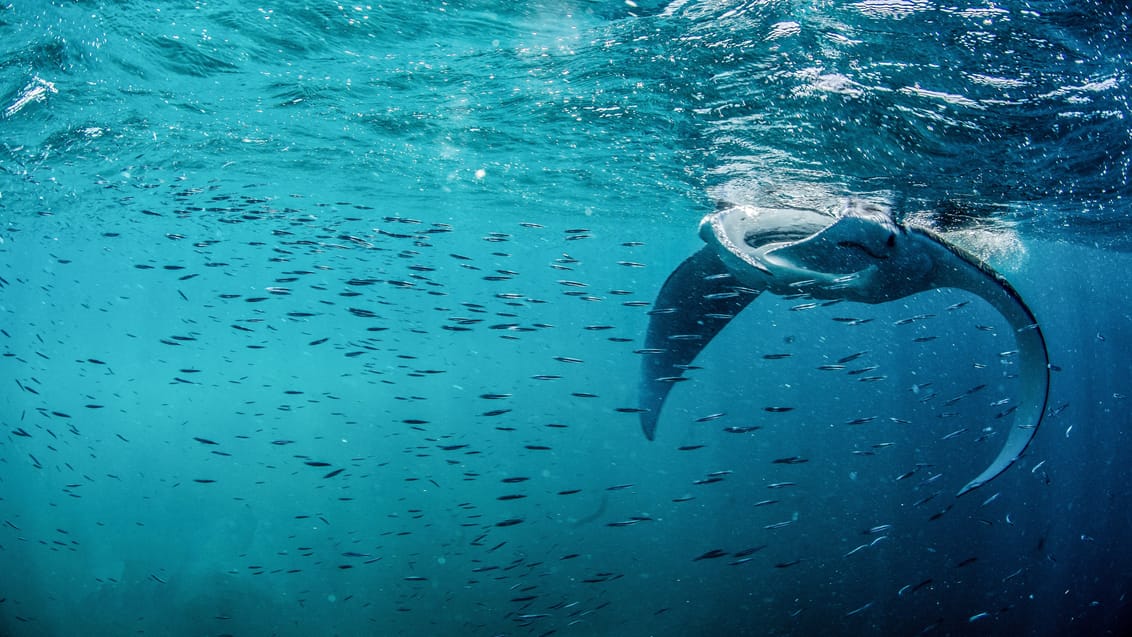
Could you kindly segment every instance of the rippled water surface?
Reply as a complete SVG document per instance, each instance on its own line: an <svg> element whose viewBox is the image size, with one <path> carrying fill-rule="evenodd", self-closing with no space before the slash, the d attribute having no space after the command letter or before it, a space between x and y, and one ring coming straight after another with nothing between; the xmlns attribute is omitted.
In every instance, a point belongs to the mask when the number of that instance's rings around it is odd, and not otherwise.
<svg viewBox="0 0 1132 637"><path fill-rule="evenodd" d="M879 1L833 2L235 2L14 2L0 8L0 635L502 635L1127 634L1129 583L1128 405L1132 327L1129 315L1130 15L1120 3ZM954 494L990 461L1009 432L1019 373L1011 327L976 296L947 288L880 305L762 296L705 349L668 400L655 442L646 441L637 422L639 361L654 299L671 271L700 247L699 218L725 203L829 209L847 195L889 205L900 220L934 230L1002 272L1035 313L1050 347L1052 386L1045 418L1026 454L1001 477L958 499Z"/></svg>

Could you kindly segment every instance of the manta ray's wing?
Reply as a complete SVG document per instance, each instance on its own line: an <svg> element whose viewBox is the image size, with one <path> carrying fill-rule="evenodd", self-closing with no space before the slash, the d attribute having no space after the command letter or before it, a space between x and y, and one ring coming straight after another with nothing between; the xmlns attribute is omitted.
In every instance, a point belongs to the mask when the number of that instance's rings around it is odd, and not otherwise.
<svg viewBox="0 0 1132 637"><path fill-rule="evenodd" d="M648 440L653 440L663 404L673 385L684 378L683 372L699 353L731 320L761 292L741 286L731 275L712 247L708 246L684 261L666 280L653 306L643 352L640 392L640 418L643 431Z"/></svg>
<svg viewBox="0 0 1132 637"><path fill-rule="evenodd" d="M1014 406L1014 422L999 453L985 470L961 489L957 495L962 495L984 484L1004 471L1020 457L1032 440L1044 416L1047 404L1050 380L1050 365L1046 342L1035 316L1019 294L1003 277L981 261L926 229L910 227L909 234L920 240L920 249L931 252L936 266L933 285L937 287L950 287L967 290L981 297L995 308L1006 320L1011 327L1018 346L1017 355L1018 372L1021 384L1018 398Z"/></svg>

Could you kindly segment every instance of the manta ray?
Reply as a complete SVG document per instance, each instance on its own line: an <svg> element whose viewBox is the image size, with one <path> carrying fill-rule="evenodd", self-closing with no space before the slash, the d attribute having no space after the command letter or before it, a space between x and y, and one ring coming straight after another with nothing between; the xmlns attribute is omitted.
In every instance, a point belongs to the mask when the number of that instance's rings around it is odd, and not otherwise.
<svg viewBox="0 0 1132 637"><path fill-rule="evenodd" d="M704 347L762 292L807 297L822 301L852 301L876 305L935 288L956 288L975 294L993 306L1011 326L1018 348L1021 388L1006 442L989 467L958 491L961 496L998 476L1020 457L1032 439L1045 412L1049 385L1049 361L1045 340L1034 315L1014 288L988 265L929 230L897 222L889 207L851 198L834 214L807 209L728 206L703 218L698 232L707 245L673 270L661 289L649 317L640 388L640 421L645 436L653 441L665 398Z"/></svg>

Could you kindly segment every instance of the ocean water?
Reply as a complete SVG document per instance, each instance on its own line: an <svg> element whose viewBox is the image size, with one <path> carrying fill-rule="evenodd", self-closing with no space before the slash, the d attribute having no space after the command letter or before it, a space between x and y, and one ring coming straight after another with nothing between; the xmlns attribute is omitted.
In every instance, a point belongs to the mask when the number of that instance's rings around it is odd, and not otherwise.
<svg viewBox="0 0 1132 637"><path fill-rule="evenodd" d="M1131 621L1131 364L1129 16L1121 3L930 0L586 2L103 2L9 2L0 16L0 635L1127 635ZM668 399L654 442L644 439L635 410L648 313L668 274L703 245L696 224L721 203L825 208L850 195L888 204L901 220L936 231L1001 272L1035 313L1050 349L1052 386L1045 417L1026 453L1001 476L960 498L954 495L999 452L1019 384L1013 332L988 304L965 292L942 288L888 303L819 305L763 294L705 349Z"/></svg>

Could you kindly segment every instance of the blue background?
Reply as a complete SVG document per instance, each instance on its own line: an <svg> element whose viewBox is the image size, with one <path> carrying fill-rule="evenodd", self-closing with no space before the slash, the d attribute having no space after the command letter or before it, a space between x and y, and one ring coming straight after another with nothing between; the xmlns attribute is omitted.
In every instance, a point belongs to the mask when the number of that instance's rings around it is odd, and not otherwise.
<svg viewBox="0 0 1132 637"><path fill-rule="evenodd" d="M927 1L606 3L547 1L525 3L15 3L0 10L0 520L0 635L552 635L1005 634L1124 634L1129 623L1128 353L1132 347L1127 219L1129 158L1128 19L1120 5L1036 2L935 4ZM1041 321L1054 365L1050 411L1026 455L1000 478L957 500L953 494L993 458L1011 419L998 417L1016 389L1010 329L987 305L965 293L946 289L875 307L848 303L798 310L799 300L762 296L708 347L668 401L656 441L646 442L633 413L648 309L669 272L701 246L695 224L719 202L826 207L849 193L889 203L905 221L937 229L1009 278ZM817 369L862 351L843 371Z"/></svg>

